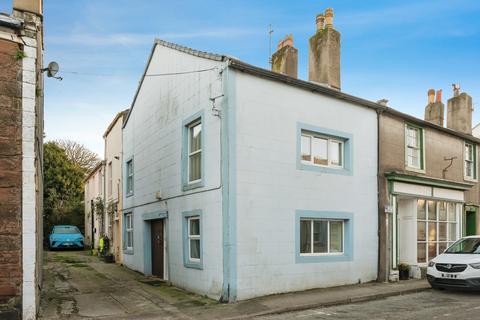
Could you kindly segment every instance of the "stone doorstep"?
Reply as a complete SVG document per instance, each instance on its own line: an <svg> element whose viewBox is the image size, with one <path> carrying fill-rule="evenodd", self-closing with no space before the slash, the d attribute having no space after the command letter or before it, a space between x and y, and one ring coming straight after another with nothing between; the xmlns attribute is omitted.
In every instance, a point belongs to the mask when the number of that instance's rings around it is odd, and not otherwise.
<svg viewBox="0 0 480 320"><path fill-rule="evenodd" d="M333 306L364 302L382 299L394 296L416 293L430 289L430 287L426 281L418 280L409 280L410 283L402 283L398 284L392 283L375 284L374 286L367 284L357 286L346 286L336 287L329 289L322 289L317 293L315 289L304 292L282 294L261 298L255 298L249 301L262 304L262 301L257 301L267 299L273 301L277 299L282 302L279 307L269 307L267 302L265 305L268 309L263 311L235 316L220 317L223 319L233 320L246 319L263 316L279 314L319 308L331 307ZM304 304L297 304L289 305L286 295L298 295L318 296L318 302L308 302ZM347 287L351 287L356 291L366 291L366 293L361 293L349 298L347 293L343 298L335 299L325 298L325 294L342 291ZM239 302L237 306L241 309L240 305L244 304L247 309L248 300L243 302ZM375 288L379 288L379 290L371 290ZM212 313L212 319L215 317Z"/></svg>

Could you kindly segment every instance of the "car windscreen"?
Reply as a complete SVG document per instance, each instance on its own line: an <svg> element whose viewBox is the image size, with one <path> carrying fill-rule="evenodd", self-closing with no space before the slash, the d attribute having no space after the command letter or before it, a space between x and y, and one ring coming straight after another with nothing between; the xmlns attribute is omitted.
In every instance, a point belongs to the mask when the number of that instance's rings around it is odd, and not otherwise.
<svg viewBox="0 0 480 320"><path fill-rule="evenodd" d="M58 234L75 234L80 233L78 229L79 228L73 227L56 227L53 229L53 233Z"/></svg>
<svg viewBox="0 0 480 320"><path fill-rule="evenodd" d="M445 253L452 254L480 254L480 238L466 238L460 240L455 243L445 251Z"/></svg>

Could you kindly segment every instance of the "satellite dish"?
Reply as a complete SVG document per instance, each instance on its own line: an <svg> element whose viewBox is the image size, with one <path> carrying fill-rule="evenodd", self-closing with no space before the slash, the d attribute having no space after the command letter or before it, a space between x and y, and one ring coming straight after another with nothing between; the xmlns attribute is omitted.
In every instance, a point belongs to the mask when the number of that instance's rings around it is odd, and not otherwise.
<svg viewBox="0 0 480 320"><path fill-rule="evenodd" d="M47 71L47 76L50 77L54 77L57 73L59 70L59 64L54 61L53 61L49 63L46 71Z"/></svg>

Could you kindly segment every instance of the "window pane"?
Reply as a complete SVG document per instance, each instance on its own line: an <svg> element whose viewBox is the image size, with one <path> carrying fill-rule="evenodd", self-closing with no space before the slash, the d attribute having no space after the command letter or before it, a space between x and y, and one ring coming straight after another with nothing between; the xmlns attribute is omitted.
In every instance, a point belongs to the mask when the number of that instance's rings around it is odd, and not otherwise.
<svg viewBox="0 0 480 320"><path fill-rule="evenodd" d="M449 223L449 236L448 240L451 241L455 241L457 240L456 223Z"/></svg>
<svg viewBox="0 0 480 320"><path fill-rule="evenodd" d="M436 213L435 202L433 201L428 201L428 220L436 220Z"/></svg>
<svg viewBox="0 0 480 320"><path fill-rule="evenodd" d="M422 220L426 219L426 201L422 199L418 199L417 204L417 219L421 219Z"/></svg>
<svg viewBox="0 0 480 320"><path fill-rule="evenodd" d="M439 241L446 241L447 239L447 223L443 222L439 222L438 227L438 231Z"/></svg>
<svg viewBox="0 0 480 320"><path fill-rule="evenodd" d="M473 177L473 167L472 162L468 161L467 162L466 160L465 165L466 176L471 177Z"/></svg>
<svg viewBox="0 0 480 320"><path fill-rule="evenodd" d="M428 241L436 241L437 233L437 224L434 222L429 222L428 225Z"/></svg>
<svg viewBox="0 0 480 320"><path fill-rule="evenodd" d="M469 161L473 160L473 148L471 144L465 144L465 159L467 160L471 160Z"/></svg>
<svg viewBox="0 0 480 320"><path fill-rule="evenodd" d="M201 152L190 156L189 159L190 163L189 164L189 181L201 180Z"/></svg>
<svg viewBox="0 0 480 320"><path fill-rule="evenodd" d="M446 203L444 202L438 202L437 204L439 212L439 221L446 221L447 219Z"/></svg>
<svg viewBox="0 0 480 320"><path fill-rule="evenodd" d="M334 253L335 252L343 252L343 222L341 221L331 221L330 224L330 252Z"/></svg>
<svg viewBox="0 0 480 320"><path fill-rule="evenodd" d="M189 228L190 235L199 236L200 234L200 220L198 219L191 219L189 220L190 226L190 230Z"/></svg>
<svg viewBox="0 0 480 320"><path fill-rule="evenodd" d="M417 261L418 263L422 263L426 262L426 243L418 243L417 246Z"/></svg>
<svg viewBox="0 0 480 320"><path fill-rule="evenodd" d="M420 222L422 221L418 222L417 223L417 240L420 241L426 241L426 222Z"/></svg>
<svg viewBox="0 0 480 320"><path fill-rule="evenodd" d="M303 220L301 221L300 222L300 253L311 253L311 221Z"/></svg>
<svg viewBox="0 0 480 320"><path fill-rule="evenodd" d="M200 259L200 240L198 239L194 239L196 240L190 240L190 258L195 259Z"/></svg>
<svg viewBox="0 0 480 320"><path fill-rule="evenodd" d="M314 221L314 235L313 233L314 240L313 238L314 244L314 253L327 253L328 251L328 222L326 221Z"/></svg>
<svg viewBox="0 0 480 320"><path fill-rule="evenodd" d="M190 152L193 152L201 149L201 123L199 123L195 125L191 127L190 128Z"/></svg>
<svg viewBox="0 0 480 320"><path fill-rule="evenodd" d="M410 146L414 147L418 147L417 140L418 142L418 129L412 127L408 127L407 130L407 145Z"/></svg>
<svg viewBox="0 0 480 320"><path fill-rule="evenodd" d="M456 221L456 216L455 207L456 207L455 203L448 203L448 220L451 221Z"/></svg>
<svg viewBox="0 0 480 320"><path fill-rule="evenodd" d="M328 165L328 152L327 148L328 144L328 140L327 139L319 138L314 138L312 142L312 152L314 159L314 163L320 165Z"/></svg>
<svg viewBox="0 0 480 320"><path fill-rule="evenodd" d="M331 141L330 144L330 151L331 163L334 165L338 166L342 166L342 146L343 144L339 142Z"/></svg>
<svg viewBox="0 0 480 320"><path fill-rule="evenodd" d="M411 167L420 168L420 150L418 149L413 149L409 147L407 151L408 159L408 165Z"/></svg>
<svg viewBox="0 0 480 320"><path fill-rule="evenodd" d="M435 257L436 257L437 253L437 243L429 243L428 246L428 258L429 260Z"/></svg>
<svg viewBox="0 0 480 320"><path fill-rule="evenodd" d="M301 140L301 159L305 161L311 161L311 137L302 135Z"/></svg>

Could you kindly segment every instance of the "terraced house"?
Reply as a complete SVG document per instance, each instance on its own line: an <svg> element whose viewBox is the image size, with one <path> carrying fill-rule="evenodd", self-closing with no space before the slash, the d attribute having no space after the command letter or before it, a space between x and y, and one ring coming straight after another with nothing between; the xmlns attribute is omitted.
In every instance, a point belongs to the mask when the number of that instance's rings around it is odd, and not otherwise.
<svg viewBox="0 0 480 320"><path fill-rule="evenodd" d="M379 117L380 138L379 143L380 162L379 169L379 225L380 229L379 272L379 280L394 280L398 278L397 265L402 262L411 265L410 276L420 278L429 260L442 252L461 236L478 234L479 228L478 210L479 202L478 171L478 146L480 140L472 135L472 98L466 93L460 93L459 86L455 85L453 95L448 101L446 112L441 95L441 90L436 92L432 89L428 91L428 103L425 109L425 120L421 120L386 107ZM446 113L446 127L443 125Z"/></svg>
<svg viewBox="0 0 480 320"><path fill-rule="evenodd" d="M203 52L160 40L155 41L148 63L123 128L123 242L124 264L143 273L168 280L177 286L224 301L240 300L268 294L371 281L377 279L378 242L377 167L377 113L383 106L340 92L340 33L334 29L332 9L317 17L317 30L310 40L309 81L296 79L298 52L291 36L281 41L273 58L272 71L252 66L232 57Z"/></svg>

